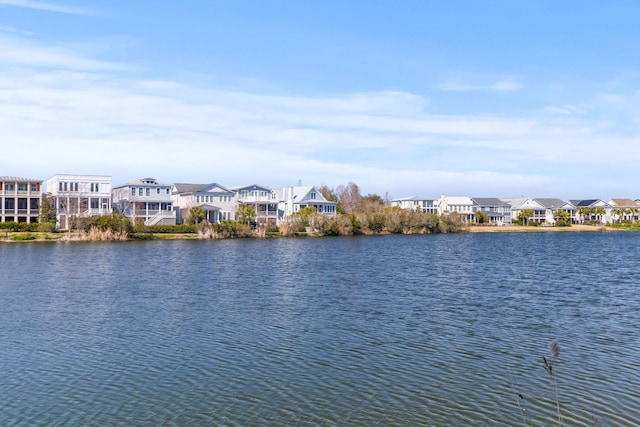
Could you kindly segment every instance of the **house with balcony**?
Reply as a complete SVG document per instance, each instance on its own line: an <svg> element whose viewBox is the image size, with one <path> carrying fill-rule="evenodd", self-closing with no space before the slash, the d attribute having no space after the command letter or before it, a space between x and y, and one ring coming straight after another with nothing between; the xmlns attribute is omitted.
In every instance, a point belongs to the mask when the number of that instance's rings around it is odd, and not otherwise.
<svg viewBox="0 0 640 427"><path fill-rule="evenodd" d="M435 199L431 198L424 197L418 196L412 196L403 198L396 199L391 201L391 206L396 206L402 209L412 210L432 214L437 214L437 208L435 205Z"/></svg>
<svg viewBox="0 0 640 427"><path fill-rule="evenodd" d="M583 200L570 200L569 202L575 206L576 210L575 218L577 223L592 222L596 222L604 224L608 222L612 222L613 220L611 213L612 206L600 199L587 199Z"/></svg>
<svg viewBox="0 0 640 427"><path fill-rule="evenodd" d="M474 214L479 211L484 213L487 217L488 223L492 225L511 225L511 206L507 203L498 198L483 198L473 197L471 199L474 205Z"/></svg>
<svg viewBox="0 0 640 427"><path fill-rule="evenodd" d="M606 202L611 207L611 211L610 211L613 222L627 221L631 221L633 222L638 221L640 212L640 203L631 199L625 198L613 198Z"/></svg>
<svg viewBox="0 0 640 427"><path fill-rule="evenodd" d="M171 192L173 185L160 182L153 178L143 178L123 184L114 187L112 191L112 204L114 212L123 214L131 219L132 223L142 222L145 226L160 225L176 225L176 213L173 209L173 204Z"/></svg>
<svg viewBox="0 0 640 427"><path fill-rule="evenodd" d="M563 201L563 200L555 198L536 198L535 201L545 208L545 219L544 223L549 224L556 224L557 211L564 211L568 216L570 224L575 222L576 207L572 203Z"/></svg>
<svg viewBox="0 0 640 427"><path fill-rule="evenodd" d="M70 220L75 217L85 217L112 213L111 184L111 177L100 175L86 175L58 174L53 176L46 181L46 191L52 196L54 206L57 212L58 224L60 228L68 229L71 224Z"/></svg>
<svg viewBox="0 0 640 427"><path fill-rule="evenodd" d="M546 222L546 208L534 199L521 197L522 198L501 198L502 201L508 203L511 207L511 215L512 221L519 220L522 212L527 210L531 212L531 215L526 218L526 223L536 222L541 224Z"/></svg>
<svg viewBox="0 0 640 427"><path fill-rule="evenodd" d="M444 215L452 213L458 214L464 222L470 223L475 221L475 206L471 198L463 196L446 196L443 194L440 198L434 202L439 215Z"/></svg>
<svg viewBox="0 0 640 427"><path fill-rule="evenodd" d="M180 224L185 222L189 216L191 208L198 206L205 212L204 222L217 223L223 220L234 220L237 207L236 194L233 190L216 183L200 184L177 183L172 185L171 196L172 202L177 215L176 221Z"/></svg>
<svg viewBox="0 0 640 427"><path fill-rule="evenodd" d="M35 223L39 222L40 206L42 199L42 180L7 176L0 176L0 222L16 222Z"/></svg>
<svg viewBox="0 0 640 427"><path fill-rule="evenodd" d="M228 188L235 192L235 198L238 206L244 205L248 205L252 207L256 214L255 220L258 225L276 224L278 220L278 196L277 192L267 187L256 184L251 185L233 186Z"/></svg>
<svg viewBox="0 0 640 427"><path fill-rule="evenodd" d="M331 217L335 217L337 203L333 201L329 201L317 190L315 186L290 186L278 191L277 196L279 201L278 206L278 222L282 221L286 217L298 212L305 207L313 207L320 214Z"/></svg>

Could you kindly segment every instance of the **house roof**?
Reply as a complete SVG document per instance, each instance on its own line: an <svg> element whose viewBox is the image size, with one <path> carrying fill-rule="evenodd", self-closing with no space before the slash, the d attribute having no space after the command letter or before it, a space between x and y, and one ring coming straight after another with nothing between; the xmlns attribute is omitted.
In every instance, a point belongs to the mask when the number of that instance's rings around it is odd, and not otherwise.
<svg viewBox="0 0 640 427"><path fill-rule="evenodd" d="M432 201L437 199L432 198L417 196L410 196L408 197L400 198L392 200L392 202L407 201L423 201L428 200Z"/></svg>
<svg viewBox="0 0 640 427"><path fill-rule="evenodd" d="M609 202L610 205L620 207L638 207L637 203L631 199L625 198L612 198Z"/></svg>
<svg viewBox="0 0 640 427"><path fill-rule="evenodd" d="M576 207L589 207L602 206L606 206L607 204L601 200L599 199L588 199L584 200L570 200L571 203Z"/></svg>
<svg viewBox="0 0 640 427"><path fill-rule="evenodd" d="M247 189L250 190L259 190L272 191L272 189L268 187L262 185L256 184L250 184L248 185L241 185L226 187L231 190L236 191Z"/></svg>
<svg viewBox="0 0 640 427"><path fill-rule="evenodd" d="M42 182L42 180L37 179L33 179L21 177L9 176L0 176L0 181L13 181L32 182Z"/></svg>
<svg viewBox="0 0 640 427"><path fill-rule="evenodd" d="M471 198L464 196L444 196L445 203L448 205L473 205Z"/></svg>
<svg viewBox="0 0 640 427"><path fill-rule="evenodd" d="M202 184L194 184L178 183L174 184L175 193L183 194L194 193L217 187L221 189L224 192L232 193L233 191L221 185L216 183Z"/></svg>
<svg viewBox="0 0 640 427"><path fill-rule="evenodd" d="M560 199L554 198L537 198L534 200L544 207L548 209L563 209L561 208L569 209L573 209L574 207L573 205Z"/></svg>
<svg viewBox="0 0 640 427"><path fill-rule="evenodd" d="M137 186L153 186L151 187L160 186L164 187L169 186L172 184L170 184L159 182L153 178L142 178L137 180L132 181L113 187L116 189L124 187Z"/></svg>
<svg viewBox="0 0 640 427"><path fill-rule="evenodd" d="M509 204L502 200L498 198L480 198L472 197L471 200L476 204L480 206L508 206Z"/></svg>
<svg viewBox="0 0 640 427"><path fill-rule="evenodd" d="M513 198L511 199L500 199L511 205L512 209L520 210L525 209L535 209L533 210L545 209L545 207L538 202L533 199L529 198Z"/></svg>

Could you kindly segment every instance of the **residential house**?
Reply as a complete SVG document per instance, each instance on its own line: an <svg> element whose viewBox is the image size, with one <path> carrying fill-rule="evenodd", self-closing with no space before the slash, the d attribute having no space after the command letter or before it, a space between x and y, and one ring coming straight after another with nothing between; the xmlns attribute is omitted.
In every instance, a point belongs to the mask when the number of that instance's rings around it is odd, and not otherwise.
<svg viewBox="0 0 640 427"><path fill-rule="evenodd" d="M556 220L556 213L559 211L563 211L567 213L569 217L569 221L572 223L575 222L575 206L569 202L566 202L560 199L554 198L537 198L534 200L545 208L545 223L550 224L555 224Z"/></svg>
<svg viewBox="0 0 640 427"><path fill-rule="evenodd" d="M587 199L585 200L569 200L576 208L576 222L583 223L586 221L605 223L614 221L611 215L612 206L600 199Z"/></svg>
<svg viewBox="0 0 640 427"><path fill-rule="evenodd" d="M279 191L277 195L279 200L278 207L278 223L291 214L299 212L301 208L310 207L315 208L317 212L323 215L332 217L336 217L336 202L326 200L322 194L313 186L295 186L291 187L286 187Z"/></svg>
<svg viewBox="0 0 640 427"><path fill-rule="evenodd" d="M267 187L255 184L250 185L228 187L235 193L236 200L239 206L244 204L249 205L253 208L256 214L255 222L260 225L272 224L276 224L278 220L278 196L277 192Z"/></svg>
<svg viewBox="0 0 640 427"><path fill-rule="evenodd" d="M111 213L111 176L57 174L50 178L46 182L46 190L53 198L54 206L57 211L58 223L60 227L68 229L71 218L106 214Z"/></svg>
<svg viewBox="0 0 640 427"><path fill-rule="evenodd" d="M620 198L611 198L607 203L611 208L611 213L612 221L629 221L636 222L639 218L638 216L640 212L640 204L636 201L630 199Z"/></svg>
<svg viewBox="0 0 640 427"><path fill-rule="evenodd" d="M542 223L546 223L546 208L534 199L521 197L523 198L514 198L500 199L504 202L508 203L511 207L511 215L512 221L518 220L521 213L526 210L530 210L532 214L525 219L527 223L533 222Z"/></svg>
<svg viewBox="0 0 640 427"><path fill-rule="evenodd" d="M391 202L391 206L397 206L403 209L419 211L424 213L437 214L437 208L435 205L435 199L431 198L415 196L410 196L412 197L408 197L392 200Z"/></svg>
<svg viewBox="0 0 640 427"><path fill-rule="evenodd" d="M8 176L0 176L0 222L19 222L34 223L38 222L40 212L39 210L42 199L41 180Z"/></svg>
<svg viewBox="0 0 640 427"><path fill-rule="evenodd" d="M113 187L112 195L112 202L114 211L123 214L132 220L132 222L143 221L144 225L148 226L161 224L164 225L176 225L176 213L173 209L173 202L171 196L172 185L160 182L153 178L143 178Z"/></svg>
<svg viewBox="0 0 640 427"><path fill-rule="evenodd" d="M440 198L434 202L436 208L439 215L443 215L449 213L455 213L459 214L464 222L475 222L474 203L469 197L458 197L446 196L443 194Z"/></svg>
<svg viewBox="0 0 640 427"><path fill-rule="evenodd" d="M511 207L508 203L503 201L498 198L479 198L475 197L471 199L474 205L474 211L477 212L479 211L484 213L487 217L489 224L498 225L507 225L511 224Z"/></svg>
<svg viewBox="0 0 640 427"><path fill-rule="evenodd" d="M189 213L192 207L199 206L205 213L204 221L212 223L216 223L225 220L234 220L237 204L234 191L217 183L201 184L195 184L177 183L172 186L171 196L173 204L177 214L177 222L182 223L189 217Z"/></svg>

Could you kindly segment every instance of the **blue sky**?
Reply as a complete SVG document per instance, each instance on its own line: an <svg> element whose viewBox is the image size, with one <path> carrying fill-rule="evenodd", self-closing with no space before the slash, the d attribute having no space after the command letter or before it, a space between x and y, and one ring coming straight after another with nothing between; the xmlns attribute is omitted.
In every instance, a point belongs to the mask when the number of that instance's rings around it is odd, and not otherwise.
<svg viewBox="0 0 640 427"><path fill-rule="evenodd" d="M338 1L306 2L282 0L154 1L0 0L0 174L45 179L57 173L112 175L114 185L149 176L165 182L219 183L228 186L255 183L277 188L298 183L335 186L355 181L364 194L373 193L392 197L458 195L481 197L640 198L640 57L639 2L543 1Z"/></svg>

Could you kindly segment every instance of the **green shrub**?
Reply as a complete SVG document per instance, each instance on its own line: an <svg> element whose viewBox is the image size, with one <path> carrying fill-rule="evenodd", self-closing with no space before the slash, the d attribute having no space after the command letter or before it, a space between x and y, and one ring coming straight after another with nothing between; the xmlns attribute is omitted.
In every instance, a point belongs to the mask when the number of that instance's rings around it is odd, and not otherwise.
<svg viewBox="0 0 640 427"><path fill-rule="evenodd" d="M56 224L51 222L42 222L44 223L39 223L37 229L38 232L47 233L52 233L57 231L56 228Z"/></svg>
<svg viewBox="0 0 640 427"><path fill-rule="evenodd" d="M129 218L122 214L109 214L103 215L93 216L85 219L83 226L86 233L93 229L96 229L100 231L109 231L129 236L133 235L133 226Z"/></svg>
<svg viewBox="0 0 640 427"><path fill-rule="evenodd" d="M163 234L181 234L196 233L196 226L192 224L180 224L176 225L155 225L147 227L148 232L152 233Z"/></svg>

